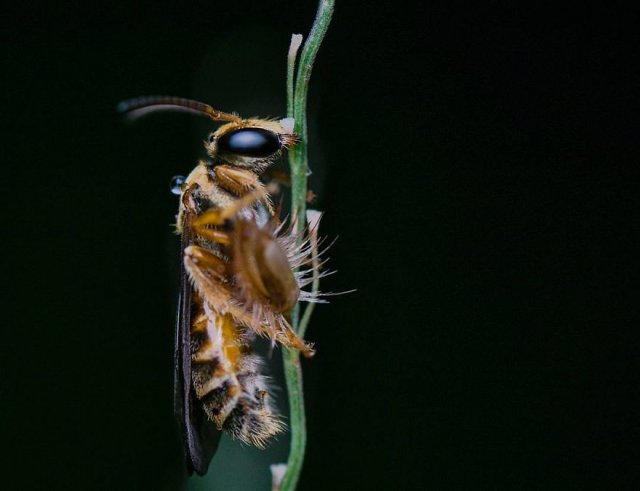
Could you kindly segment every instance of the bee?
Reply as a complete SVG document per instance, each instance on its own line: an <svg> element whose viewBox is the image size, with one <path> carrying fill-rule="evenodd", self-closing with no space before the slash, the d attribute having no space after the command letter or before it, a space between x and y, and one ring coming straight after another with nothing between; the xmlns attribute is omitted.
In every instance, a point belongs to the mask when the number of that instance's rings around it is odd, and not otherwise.
<svg viewBox="0 0 640 491"><path fill-rule="evenodd" d="M262 447L272 437L284 429L284 424L276 412L261 359L251 351L255 335L263 336L275 343L300 350L305 356L313 355L313 347L298 336L289 323L288 314L298 300L318 301L318 294L302 291L303 287L311 282L313 267L298 271L299 266L312 264L312 246L309 240L302 240L292 229L284 229L271 202L275 187L263 183L260 177L285 149L297 143L292 120L242 119L238 114L222 112L204 103L173 97L151 96L121 102L117 109L133 117L160 110L178 110L202 115L223 124L204 141L209 159L200 161L186 178L176 182L180 196L176 228L181 237L181 286L177 314L175 348L175 410L183 430L188 472L204 475L216 451L222 430L244 443Z"/></svg>

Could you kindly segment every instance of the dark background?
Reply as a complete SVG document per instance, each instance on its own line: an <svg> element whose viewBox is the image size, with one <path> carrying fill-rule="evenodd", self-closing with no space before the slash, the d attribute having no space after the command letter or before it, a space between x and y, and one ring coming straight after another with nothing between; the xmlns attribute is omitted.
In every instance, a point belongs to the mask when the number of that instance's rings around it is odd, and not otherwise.
<svg viewBox="0 0 640 491"><path fill-rule="evenodd" d="M556 489L638 487L638 383L630 367L637 354L633 313L637 308L637 161L631 157L638 123L629 106L638 96L627 48L637 46L632 13L610 6L561 12L555 4L408 5L338 1L335 17L313 73L310 94L312 188L319 194L318 207L326 211L322 233L339 238L329 255L339 273L324 283L326 290L359 289L318 309L307 337L316 342L318 357L305 363L310 443L300 489ZM184 471L181 444L171 410L172 335L177 279L177 239L170 228L178 203L167 186L173 174L187 174L202 152L201 141L213 126L185 115L161 115L127 128L113 109L119 100L144 94L170 94L195 98L244 115L283 116L285 57L291 32L307 33L315 12L315 2L233 2L190 4L116 2L90 7L79 4L24 5L2 19L3 88L3 307L0 353L1 488L6 489L180 489ZM210 473L243 479L244 464L222 465L214 460ZM287 438L283 438L269 453L266 462L285 459ZM278 350L272 370L278 375Z"/></svg>

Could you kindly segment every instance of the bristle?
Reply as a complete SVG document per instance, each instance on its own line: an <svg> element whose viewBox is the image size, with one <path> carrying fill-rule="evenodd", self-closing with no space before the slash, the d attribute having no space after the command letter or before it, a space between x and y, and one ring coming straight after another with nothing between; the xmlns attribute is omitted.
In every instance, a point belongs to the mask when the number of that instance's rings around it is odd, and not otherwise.
<svg viewBox="0 0 640 491"><path fill-rule="evenodd" d="M229 378L219 387L202 397L202 401L205 412L210 419L215 422L218 428L222 429L224 423L230 414L234 411L237 406L242 390L235 379Z"/></svg>
<svg viewBox="0 0 640 491"><path fill-rule="evenodd" d="M192 330L192 337L197 338L192 344L192 381L197 397L201 400L205 413L219 428L228 430L232 437L262 447L268 438L281 430L283 426L269 401L267 377L262 374L260 359L251 353L250 338L235 322L232 316L217 313L198 297L199 302ZM206 328L203 328L203 319L206 319Z"/></svg>
<svg viewBox="0 0 640 491"><path fill-rule="evenodd" d="M238 325L245 326L256 333L271 340L300 350L307 356L312 355L313 351L312 347L299 338L293 331L283 314L274 312L268 307L259 302L246 301L249 299L240 287L238 291L232 292L229 285L223 283L214 275L199 266L198 262L193 258L188 247L185 251L184 264L196 292L207 300L204 305L211 310L213 316L216 311L220 315L230 315Z"/></svg>
<svg viewBox="0 0 640 491"><path fill-rule="evenodd" d="M263 448L270 438L284 430L285 426L276 414L273 407L267 384L267 378L255 373L248 372L240 375L243 391L236 407L231 413L225 422L224 427L233 437L247 443ZM255 362L259 366L257 358Z"/></svg>

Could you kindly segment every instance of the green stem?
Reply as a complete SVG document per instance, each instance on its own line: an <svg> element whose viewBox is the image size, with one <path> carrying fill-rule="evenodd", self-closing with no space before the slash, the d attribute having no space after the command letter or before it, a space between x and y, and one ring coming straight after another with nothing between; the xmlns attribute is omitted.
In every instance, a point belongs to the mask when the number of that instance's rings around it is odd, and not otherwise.
<svg viewBox="0 0 640 491"><path fill-rule="evenodd" d="M334 8L334 0L320 0L313 26L302 50L294 83L294 74L297 50L302 38L298 35L293 35L288 57L287 74L287 116L295 118L294 131L302 140L289 151L289 158L292 186L292 215L296 220L296 228L301 237L306 225L306 208L308 165L307 142L307 119L306 115L308 86L314 61L331 19ZM289 401L291 442L286 472L280 485L280 491L295 491L303 465L306 443L306 428L302 376L299 351L284 347L283 352L284 369ZM292 326L299 334L306 329L312 310L307 307L301 323L299 304L292 311Z"/></svg>
<svg viewBox="0 0 640 491"><path fill-rule="evenodd" d="M292 215L297 218L297 231L302 232L305 227L305 218L307 191L308 159L308 130L306 112L308 87L315 58L328 27L332 16L334 5L334 0L320 0L318 9L313 26L301 52L294 89L293 113L287 115L294 118L295 122L294 131L302 140L289 151L289 157L292 185Z"/></svg>
<svg viewBox="0 0 640 491"><path fill-rule="evenodd" d="M283 357L290 415L289 422L291 434L290 452L288 458L286 471L280 486L280 491L295 491L298 482L304 459L306 444L306 424L302 378L302 372L298 350L284 347L283 352Z"/></svg>

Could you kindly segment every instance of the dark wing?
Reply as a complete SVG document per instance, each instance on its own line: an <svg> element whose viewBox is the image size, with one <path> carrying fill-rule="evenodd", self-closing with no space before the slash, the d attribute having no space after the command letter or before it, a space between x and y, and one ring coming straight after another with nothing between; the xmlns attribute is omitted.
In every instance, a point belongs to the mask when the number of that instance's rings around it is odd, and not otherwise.
<svg viewBox="0 0 640 491"><path fill-rule="evenodd" d="M203 405L196 397L191 380L191 352L190 345L192 302L193 289L186 274L183 259L183 251L191 243L190 228L188 224L190 218L187 212L183 230L180 253L181 290L178 302L174 358L174 407L176 415L182 427L185 445L187 470L190 475L195 471L198 475L204 475L207 471L210 462L217 449L221 434L213 422L209 420L204 412Z"/></svg>

